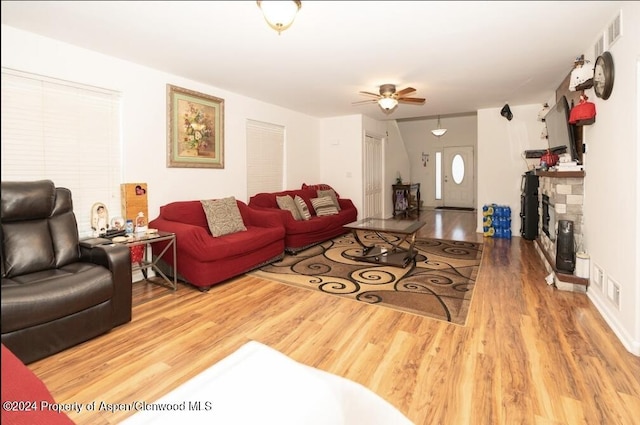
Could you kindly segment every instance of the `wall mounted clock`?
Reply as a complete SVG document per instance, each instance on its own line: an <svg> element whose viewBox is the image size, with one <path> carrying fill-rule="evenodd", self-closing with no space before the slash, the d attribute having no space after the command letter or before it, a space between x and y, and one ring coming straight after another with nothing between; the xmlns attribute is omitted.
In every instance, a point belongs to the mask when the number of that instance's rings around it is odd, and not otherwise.
<svg viewBox="0 0 640 425"><path fill-rule="evenodd" d="M596 59L594 71L593 84L594 90L596 95L604 100L607 100L611 94L614 82L614 65L612 55L607 51L606 51Z"/></svg>

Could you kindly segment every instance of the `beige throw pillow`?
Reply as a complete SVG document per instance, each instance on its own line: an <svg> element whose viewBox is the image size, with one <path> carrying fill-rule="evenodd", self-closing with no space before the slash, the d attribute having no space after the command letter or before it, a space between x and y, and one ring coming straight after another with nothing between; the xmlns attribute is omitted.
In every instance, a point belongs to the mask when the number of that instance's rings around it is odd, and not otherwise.
<svg viewBox="0 0 640 425"><path fill-rule="evenodd" d="M211 234L215 237L221 236L247 230L244 224L235 197L229 197L227 198L212 200L201 200Z"/></svg>
<svg viewBox="0 0 640 425"><path fill-rule="evenodd" d="M317 216L321 216L332 215L338 214L338 211L333 202L330 196L319 198L315 198L311 199L312 205L316 212Z"/></svg>
<svg viewBox="0 0 640 425"><path fill-rule="evenodd" d="M296 221L302 220L302 217L296 204L293 199L289 194L284 196L276 196L276 201L280 209L290 211Z"/></svg>
<svg viewBox="0 0 640 425"><path fill-rule="evenodd" d="M336 192L332 189L328 189L330 190L317 190L317 197L320 198L328 196L331 198L338 211L342 210L341 209L338 201Z"/></svg>
<svg viewBox="0 0 640 425"><path fill-rule="evenodd" d="M296 194L294 201L296 204L298 208L298 210L303 220L309 220L311 217L308 207L304 199L297 195Z"/></svg>

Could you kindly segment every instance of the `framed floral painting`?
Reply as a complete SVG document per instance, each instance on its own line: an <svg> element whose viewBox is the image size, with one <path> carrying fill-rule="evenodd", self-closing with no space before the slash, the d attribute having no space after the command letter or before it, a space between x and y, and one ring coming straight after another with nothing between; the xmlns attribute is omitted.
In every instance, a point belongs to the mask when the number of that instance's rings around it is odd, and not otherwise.
<svg viewBox="0 0 640 425"><path fill-rule="evenodd" d="M167 167L204 168L224 168L224 99L167 84Z"/></svg>

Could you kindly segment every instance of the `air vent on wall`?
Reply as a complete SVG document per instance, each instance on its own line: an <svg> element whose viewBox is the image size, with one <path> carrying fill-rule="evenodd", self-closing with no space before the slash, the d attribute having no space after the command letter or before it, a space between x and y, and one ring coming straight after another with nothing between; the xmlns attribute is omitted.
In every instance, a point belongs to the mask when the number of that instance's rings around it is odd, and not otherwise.
<svg viewBox="0 0 640 425"><path fill-rule="evenodd" d="M600 56L604 51L604 36L603 34L596 42L594 46L594 57L596 58Z"/></svg>
<svg viewBox="0 0 640 425"><path fill-rule="evenodd" d="M608 50L622 35L622 27L621 10L613 20L608 27L607 32Z"/></svg>

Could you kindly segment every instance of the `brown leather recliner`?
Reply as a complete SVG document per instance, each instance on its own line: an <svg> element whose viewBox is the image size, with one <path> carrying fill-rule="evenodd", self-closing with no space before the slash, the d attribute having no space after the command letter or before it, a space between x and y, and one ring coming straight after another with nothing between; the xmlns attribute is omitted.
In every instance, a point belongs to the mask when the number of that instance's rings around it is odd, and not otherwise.
<svg viewBox="0 0 640 425"><path fill-rule="evenodd" d="M23 363L30 363L95 337L131 320L132 302L132 282L130 252L127 247L121 245L103 244L109 240L99 239L80 241L73 209L71 191L65 188L56 188L51 180L27 182L1 182L1 262L2 270L1 293L1 340Z"/></svg>

